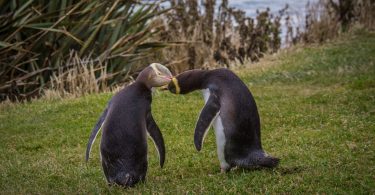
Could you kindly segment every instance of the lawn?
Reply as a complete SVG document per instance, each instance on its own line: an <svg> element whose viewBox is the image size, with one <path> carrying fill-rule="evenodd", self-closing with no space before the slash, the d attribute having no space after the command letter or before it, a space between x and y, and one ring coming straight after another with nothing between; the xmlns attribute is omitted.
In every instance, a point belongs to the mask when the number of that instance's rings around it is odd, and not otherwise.
<svg viewBox="0 0 375 195"><path fill-rule="evenodd" d="M195 122L204 103L200 92L178 96L165 91L154 93L152 108L154 117L164 136L166 147L166 160L164 168L160 169L156 149L149 138L149 165L146 182L129 190L107 185L101 168L99 154L99 139L95 142L89 163L85 164L84 157L87 140L93 126L112 94L100 94L71 99L39 100L23 104L0 104L0 194L52 194L61 193L72 194L118 193L122 192L137 193L168 193L172 194L191 193L229 194L240 193L292 193L375 194L375 33L359 31L320 46L314 45L298 47L267 58L255 65L249 65L235 70L249 87L255 98L259 109L262 125L262 139L263 147L269 154L281 158L279 167L272 169L250 170L237 169L225 174L221 174L216 153L214 131L210 130L201 153L195 150L193 140Z"/></svg>

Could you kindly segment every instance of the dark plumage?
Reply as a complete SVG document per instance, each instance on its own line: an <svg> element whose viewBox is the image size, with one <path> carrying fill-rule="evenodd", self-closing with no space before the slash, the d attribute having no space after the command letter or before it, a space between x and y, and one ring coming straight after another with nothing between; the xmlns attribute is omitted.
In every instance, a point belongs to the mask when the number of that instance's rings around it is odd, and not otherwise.
<svg viewBox="0 0 375 195"><path fill-rule="evenodd" d="M103 129L100 147L102 165L107 181L111 184L117 184L125 187L129 187L133 186L140 181L144 181L147 170L147 131L155 143L159 152L160 166L163 167L165 156L165 148L163 138L161 133L151 114L151 100L152 102L151 88L161 86L167 84L170 80L172 76L168 69L159 64L152 64L141 72L135 82L123 89L113 96L92 132L87 147L86 156L86 160L88 160L91 147L94 140L100 129Z"/></svg>
<svg viewBox="0 0 375 195"><path fill-rule="evenodd" d="M261 143L260 122L258 111L254 98L247 87L234 73L227 69L217 69L215 70L193 70L184 72L174 78L168 87L171 92L185 94L200 89L205 89L205 99L206 103L200 114L195 130L194 142L198 151L201 150L203 139L213 121L215 131L219 158L222 170L226 171L235 166L249 168L258 166L265 167L276 167L280 159L269 156L263 151Z"/></svg>

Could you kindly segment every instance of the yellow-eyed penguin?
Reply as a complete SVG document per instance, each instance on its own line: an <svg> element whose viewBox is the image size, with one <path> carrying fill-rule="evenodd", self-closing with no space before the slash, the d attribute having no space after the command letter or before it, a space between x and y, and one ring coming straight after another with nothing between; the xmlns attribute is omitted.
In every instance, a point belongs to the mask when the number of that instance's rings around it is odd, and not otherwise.
<svg viewBox="0 0 375 195"><path fill-rule="evenodd" d="M255 100L247 87L232 71L223 68L214 70L192 70L184 72L174 77L168 87L171 92L177 94L185 94L197 90L203 90L205 105L201 112L195 128L194 141L196 149L200 151L206 134L212 122L215 130L218 157L220 162L221 171L225 172L236 166L245 168L262 167L274 167L278 165L279 159L267 155L263 150L261 145L260 120Z"/></svg>
<svg viewBox="0 0 375 195"><path fill-rule="evenodd" d="M151 88L166 85L170 82L172 75L170 71L163 65L157 63L153 63L141 71L135 82L126 87L113 96L91 133L87 146L86 155L86 161L88 160L92 145L100 129L102 129L102 136L100 146L101 160L104 173L109 184L117 184L124 187L131 187L140 181L144 181L147 170L147 131L155 144L159 154L160 166L163 167L165 156L165 148L162 135L158 127L153 118L151 111L151 100L152 102Z"/></svg>

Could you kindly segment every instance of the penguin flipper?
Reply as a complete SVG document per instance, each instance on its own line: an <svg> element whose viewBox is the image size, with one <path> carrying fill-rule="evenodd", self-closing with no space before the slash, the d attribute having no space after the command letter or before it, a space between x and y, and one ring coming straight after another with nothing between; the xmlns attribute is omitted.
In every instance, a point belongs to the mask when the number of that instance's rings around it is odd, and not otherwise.
<svg viewBox="0 0 375 195"><path fill-rule="evenodd" d="M152 115L151 110L147 115L146 122L147 120L147 130L155 145L159 155L160 167L162 168L164 164L165 158L165 149L164 140L160 130L155 121Z"/></svg>
<svg viewBox="0 0 375 195"><path fill-rule="evenodd" d="M87 162L89 158L90 152L92 148L92 146L98 134L102 128L102 126L107 115L108 111L111 102L110 100L106 108L103 112L98 121L92 130L92 131L89 138L87 145L86 152L85 161Z"/></svg>
<svg viewBox="0 0 375 195"><path fill-rule="evenodd" d="M202 147L204 139L212 122L216 117L220 110L220 103L219 99L215 93L213 92L212 91L204 107L201 112L195 128L194 141L195 146L198 151L200 151Z"/></svg>

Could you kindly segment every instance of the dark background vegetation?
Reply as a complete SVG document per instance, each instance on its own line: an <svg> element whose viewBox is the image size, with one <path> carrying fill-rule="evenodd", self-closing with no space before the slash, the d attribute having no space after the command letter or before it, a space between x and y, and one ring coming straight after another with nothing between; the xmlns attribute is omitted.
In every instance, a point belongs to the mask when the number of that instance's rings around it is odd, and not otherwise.
<svg viewBox="0 0 375 195"><path fill-rule="evenodd" d="M8 99L14 101L25 100L42 95L47 90L54 90L62 94L84 94L109 90L132 79L140 69L152 62L160 62L165 64L175 73L194 68L210 68L222 66L228 67L232 64L243 64L257 61L266 54L277 52L281 45L280 28L281 20L286 20L287 26L289 18L286 14L287 6L276 15L270 14L270 10L259 12L256 18L248 18L243 10L228 7L228 0L219 1L213 0L200 1L196 0L168 0L170 7L162 8L159 1L128 1L124 0L110 1L80 1L64 0L60 1L30 0L0 1L0 101ZM288 27L287 44L323 42L333 38L343 32L349 31L352 26L358 24L367 29L374 29L374 0L343 0L335 1L331 0L309 5L309 11L306 17L305 31Z"/></svg>

